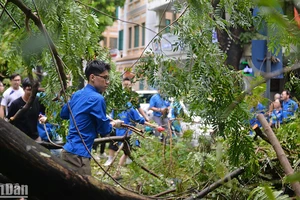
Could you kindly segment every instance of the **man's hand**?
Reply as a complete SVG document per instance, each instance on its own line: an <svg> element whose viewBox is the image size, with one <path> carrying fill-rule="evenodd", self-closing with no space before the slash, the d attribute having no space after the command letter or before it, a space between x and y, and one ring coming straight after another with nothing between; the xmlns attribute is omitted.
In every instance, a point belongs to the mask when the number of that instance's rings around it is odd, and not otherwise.
<svg viewBox="0 0 300 200"><path fill-rule="evenodd" d="M168 108L163 108L165 109L161 109L161 112L164 117L166 117L168 113Z"/></svg>
<svg viewBox="0 0 300 200"><path fill-rule="evenodd" d="M125 121L120 120L116 119L118 120L114 120L112 121L112 125L116 128L120 128L124 122Z"/></svg>
<svg viewBox="0 0 300 200"><path fill-rule="evenodd" d="M47 117L41 114L40 114L38 119L40 124L45 124L47 120Z"/></svg>

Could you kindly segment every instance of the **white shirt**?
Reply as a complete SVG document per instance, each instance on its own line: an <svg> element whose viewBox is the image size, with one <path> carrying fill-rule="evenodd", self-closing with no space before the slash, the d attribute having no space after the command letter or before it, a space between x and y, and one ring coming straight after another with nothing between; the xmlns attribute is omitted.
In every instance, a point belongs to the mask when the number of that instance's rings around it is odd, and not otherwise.
<svg viewBox="0 0 300 200"><path fill-rule="evenodd" d="M13 101L22 96L23 96L24 92L22 88L20 86L18 90L15 90L11 87L9 88L3 93L3 97L1 103L1 105L6 107L6 115L8 112L8 108L11 104Z"/></svg>

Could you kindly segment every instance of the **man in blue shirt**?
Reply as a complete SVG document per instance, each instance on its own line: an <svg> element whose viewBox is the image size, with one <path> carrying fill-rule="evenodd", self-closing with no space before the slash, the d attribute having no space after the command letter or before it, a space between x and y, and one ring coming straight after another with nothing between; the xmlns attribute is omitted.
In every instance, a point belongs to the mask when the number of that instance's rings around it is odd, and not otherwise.
<svg viewBox="0 0 300 200"><path fill-rule="evenodd" d="M167 116L169 111L170 102L164 99L160 93L160 90L158 90L158 94L153 95L150 100L150 104L149 109L152 110L153 110L153 119L158 125L163 127L164 129L165 127L166 133L168 130L168 121L169 121ZM159 136L160 133L157 131L155 131L155 135L158 136Z"/></svg>
<svg viewBox="0 0 300 200"><path fill-rule="evenodd" d="M141 117L137 111L129 101L126 106L127 106L127 109L118 114L118 118L126 124L132 126L136 126L136 123L140 124L144 124L151 127L155 128L159 128L158 126L151 124L148 122L142 117ZM120 173L121 173L121 167L124 166L126 160L130 154L131 147L129 138L128 140L127 138L123 143L124 144L123 149L124 154L121 157L119 161L118 166L116 173L113 177L118 180L122 177ZM126 128L116 128L116 136L125 136L125 134L131 135L132 131ZM112 158L108 160L104 165L106 166L111 165L115 153L114 149L110 148L110 156Z"/></svg>
<svg viewBox="0 0 300 200"><path fill-rule="evenodd" d="M131 102L128 102L126 106L127 106L127 109L119 114L118 113L118 118L122 120L126 124L130 125L135 126L135 122L141 124L145 124L151 126L149 127L153 127L154 126L147 122L150 120L148 119L146 114L143 112L142 108L138 105L137 104L139 113L144 117L141 117L135 109ZM116 151L118 150L118 146L111 142L109 145L109 154L108 159L104 164L104 166L110 166L113 161L114 156ZM131 87L132 83L130 79L128 78L124 78L122 82L123 89L126 90L133 92ZM122 136L126 133L124 132L128 129L116 129L116 135L118 136ZM120 165L121 167L124 163L123 159L129 159L126 153L127 153L125 149L125 154L124 158L120 160ZM115 113L113 110L112 115ZM131 134L131 130L129 133Z"/></svg>
<svg viewBox="0 0 300 200"><path fill-rule="evenodd" d="M78 173L86 175L91 175L90 159L91 157L90 153L92 146L97 135L99 133L104 136L110 133L113 125L115 127L120 127L123 121L119 120L110 121L106 116L106 104L104 98L101 94L108 88L109 82L109 77L110 65L98 60L94 60L87 65L85 72L86 77L88 80L88 84L82 89L74 93L69 101L70 111L67 104L64 105L60 114L61 118L70 120L69 132L67 137L67 141L63 148L61 155L61 158L72 165ZM72 116L72 115L74 116L74 121Z"/></svg>
<svg viewBox="0 0 300 200"><path fill-rule="evenodd" d="M257 115L260 114L265 114L265 110L266 108L263 104L262 105L259 101L256 107L252 107L250 110L250 112L253 116L254 117L250 119L250 123L251 127L253 127L257 124L260 128L262 126L260 122L257 118Z"/></svg>
<svg viewBox="0 0 300 200"><path fill-rule="evenodd" d="M284 90L281 95L281 99L283 100L282 105L283 118L285 119L289 117L294 115L294 114L298 108L298 104L294 101L291 99L290 98L290 92L286 90Z"/></svg>

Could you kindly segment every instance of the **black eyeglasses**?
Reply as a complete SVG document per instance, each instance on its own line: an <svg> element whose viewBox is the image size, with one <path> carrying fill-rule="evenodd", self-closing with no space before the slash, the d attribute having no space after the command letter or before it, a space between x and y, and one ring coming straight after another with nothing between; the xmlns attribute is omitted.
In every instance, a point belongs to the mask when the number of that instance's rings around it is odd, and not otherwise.
<svg viewBox="0 0 300 200"><path fill-rule="evenodd" d="M108 76L102 76L98 74L98 75L95 74L93 75L103 78L107 83L110 79L110 77Z"/></svg>

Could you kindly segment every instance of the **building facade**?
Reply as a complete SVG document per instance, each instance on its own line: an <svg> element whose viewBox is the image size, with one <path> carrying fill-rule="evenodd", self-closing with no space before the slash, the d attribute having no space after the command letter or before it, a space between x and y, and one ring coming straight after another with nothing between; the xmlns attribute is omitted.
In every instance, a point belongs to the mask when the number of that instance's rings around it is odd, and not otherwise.
<svg viewBox="0 0 300 200"><path fill-rule="evenodd" d="M175 15L173 14L172 7L173 3L168 0L126 0L124 7L120 8L118 12L119 19L118 22L118 54L116 60L117 70L123 73L124 77L133 78L134 65L137 61L143 54L144 50L150 49L148 48L155 49L155 44L151 42L158 32L164 28L175 20ZM134 85L134 90L141 90L152 89L147 85L145 80L141 80ZM164 32L165 33L171 31L168 27Z"/></svg>
<svg viewBox="0 0 300 200"><path fill-rule="evenodd" d="M106 29L102 34L103 40L101 40L100 45L104 47L107 47L110 51L111 56L114 61L116 60L118 52L118 22L116 21L114 21L113 25L106 28Z"/></svg>

